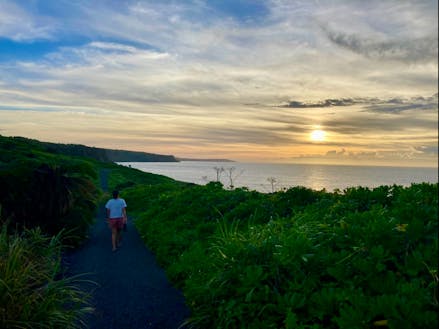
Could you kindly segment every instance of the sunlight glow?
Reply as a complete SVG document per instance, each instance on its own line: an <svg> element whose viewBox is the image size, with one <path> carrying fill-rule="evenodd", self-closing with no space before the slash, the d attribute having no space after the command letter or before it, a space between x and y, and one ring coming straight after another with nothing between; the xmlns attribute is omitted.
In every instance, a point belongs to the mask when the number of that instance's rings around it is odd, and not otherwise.
<svg viewBox="0 0 439 329"><path fill-rule="evenodd" d="M322 130L313 130L310 135L310 139L313 141L324 141L326 136L326 133Z"/></svg>

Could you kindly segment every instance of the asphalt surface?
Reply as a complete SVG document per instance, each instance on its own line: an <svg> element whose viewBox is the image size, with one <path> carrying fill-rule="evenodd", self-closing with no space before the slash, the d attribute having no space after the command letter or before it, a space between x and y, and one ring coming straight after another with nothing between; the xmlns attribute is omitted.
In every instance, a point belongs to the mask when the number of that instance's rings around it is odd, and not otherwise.
<svg viewBox="0 0 439 329"><path fill-rule="evenodd" d="M92 294L91 305L96 311L86 319L90 329L141 329L145 328L168 329L177 329L191 313L185 304L183 295L168 282L164 270L157 265L155 257L145 246L129 217L128 231L123 233L122 245L116 252L112 252L111 239L111 232L105 221L105 212L104 205L100 205L95 225L91 229L89 239L82 247L66 257L65 262L69 275L84 274L82 279L91 280L96 284L84 283L80 287ZM102 186L106 188L106 175L101 175ZM127 200L127 210L129 216L129 200Z"/></svg>

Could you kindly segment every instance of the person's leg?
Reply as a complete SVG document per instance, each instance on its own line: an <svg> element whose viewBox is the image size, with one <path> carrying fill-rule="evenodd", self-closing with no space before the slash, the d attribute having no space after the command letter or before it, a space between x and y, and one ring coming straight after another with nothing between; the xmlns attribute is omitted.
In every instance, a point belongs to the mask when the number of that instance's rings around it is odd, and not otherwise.
<svg viewBox="0 0 439 329"><path fill-rule="evenodd" d="M117 246L117 228L113 226L112 229L112 250L115 251Z"/></svg>
<svg viewBox="0 0 439 329"><path fill-rule="evenodd" d="M122 241L122 229L118 229L117 232L117 245L120 246Z"/></svg>

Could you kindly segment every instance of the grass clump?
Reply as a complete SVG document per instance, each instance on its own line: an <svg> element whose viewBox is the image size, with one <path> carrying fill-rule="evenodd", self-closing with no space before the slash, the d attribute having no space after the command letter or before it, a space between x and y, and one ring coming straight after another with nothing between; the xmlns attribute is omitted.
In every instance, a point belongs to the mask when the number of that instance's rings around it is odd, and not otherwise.
<svg viewBox="0 0 439 329"><path fill-rule="evenodd" d="M87 306L88 295L77 288L79 281L77 277L64 278L61 274L61 245L59 236L49 237L45 236L39 228L28 230L11 235L7 233L6 226L3 227L0 233L0 327L5 329L20 328L84 328L85 324L82 320L86 314L91 312L91 308Z"/></svg>

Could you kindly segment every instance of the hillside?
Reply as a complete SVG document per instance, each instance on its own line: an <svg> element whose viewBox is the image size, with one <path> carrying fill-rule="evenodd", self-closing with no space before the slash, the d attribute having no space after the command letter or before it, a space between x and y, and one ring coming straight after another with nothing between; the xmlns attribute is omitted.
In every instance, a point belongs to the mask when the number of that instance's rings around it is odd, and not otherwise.
<svg viewBox="0 0 439 329"><path fill-rule="evenodd" d="M2 149L9 143L15 142L27 144L46 152L74 156L82 156L92 158L99 161L106 162L179 162L173 155L164 155L142 152L110 149L91 147L78 144L67 144L44 142L39 141L22 137L5 137L0 135L0 148Z"/></svg>

